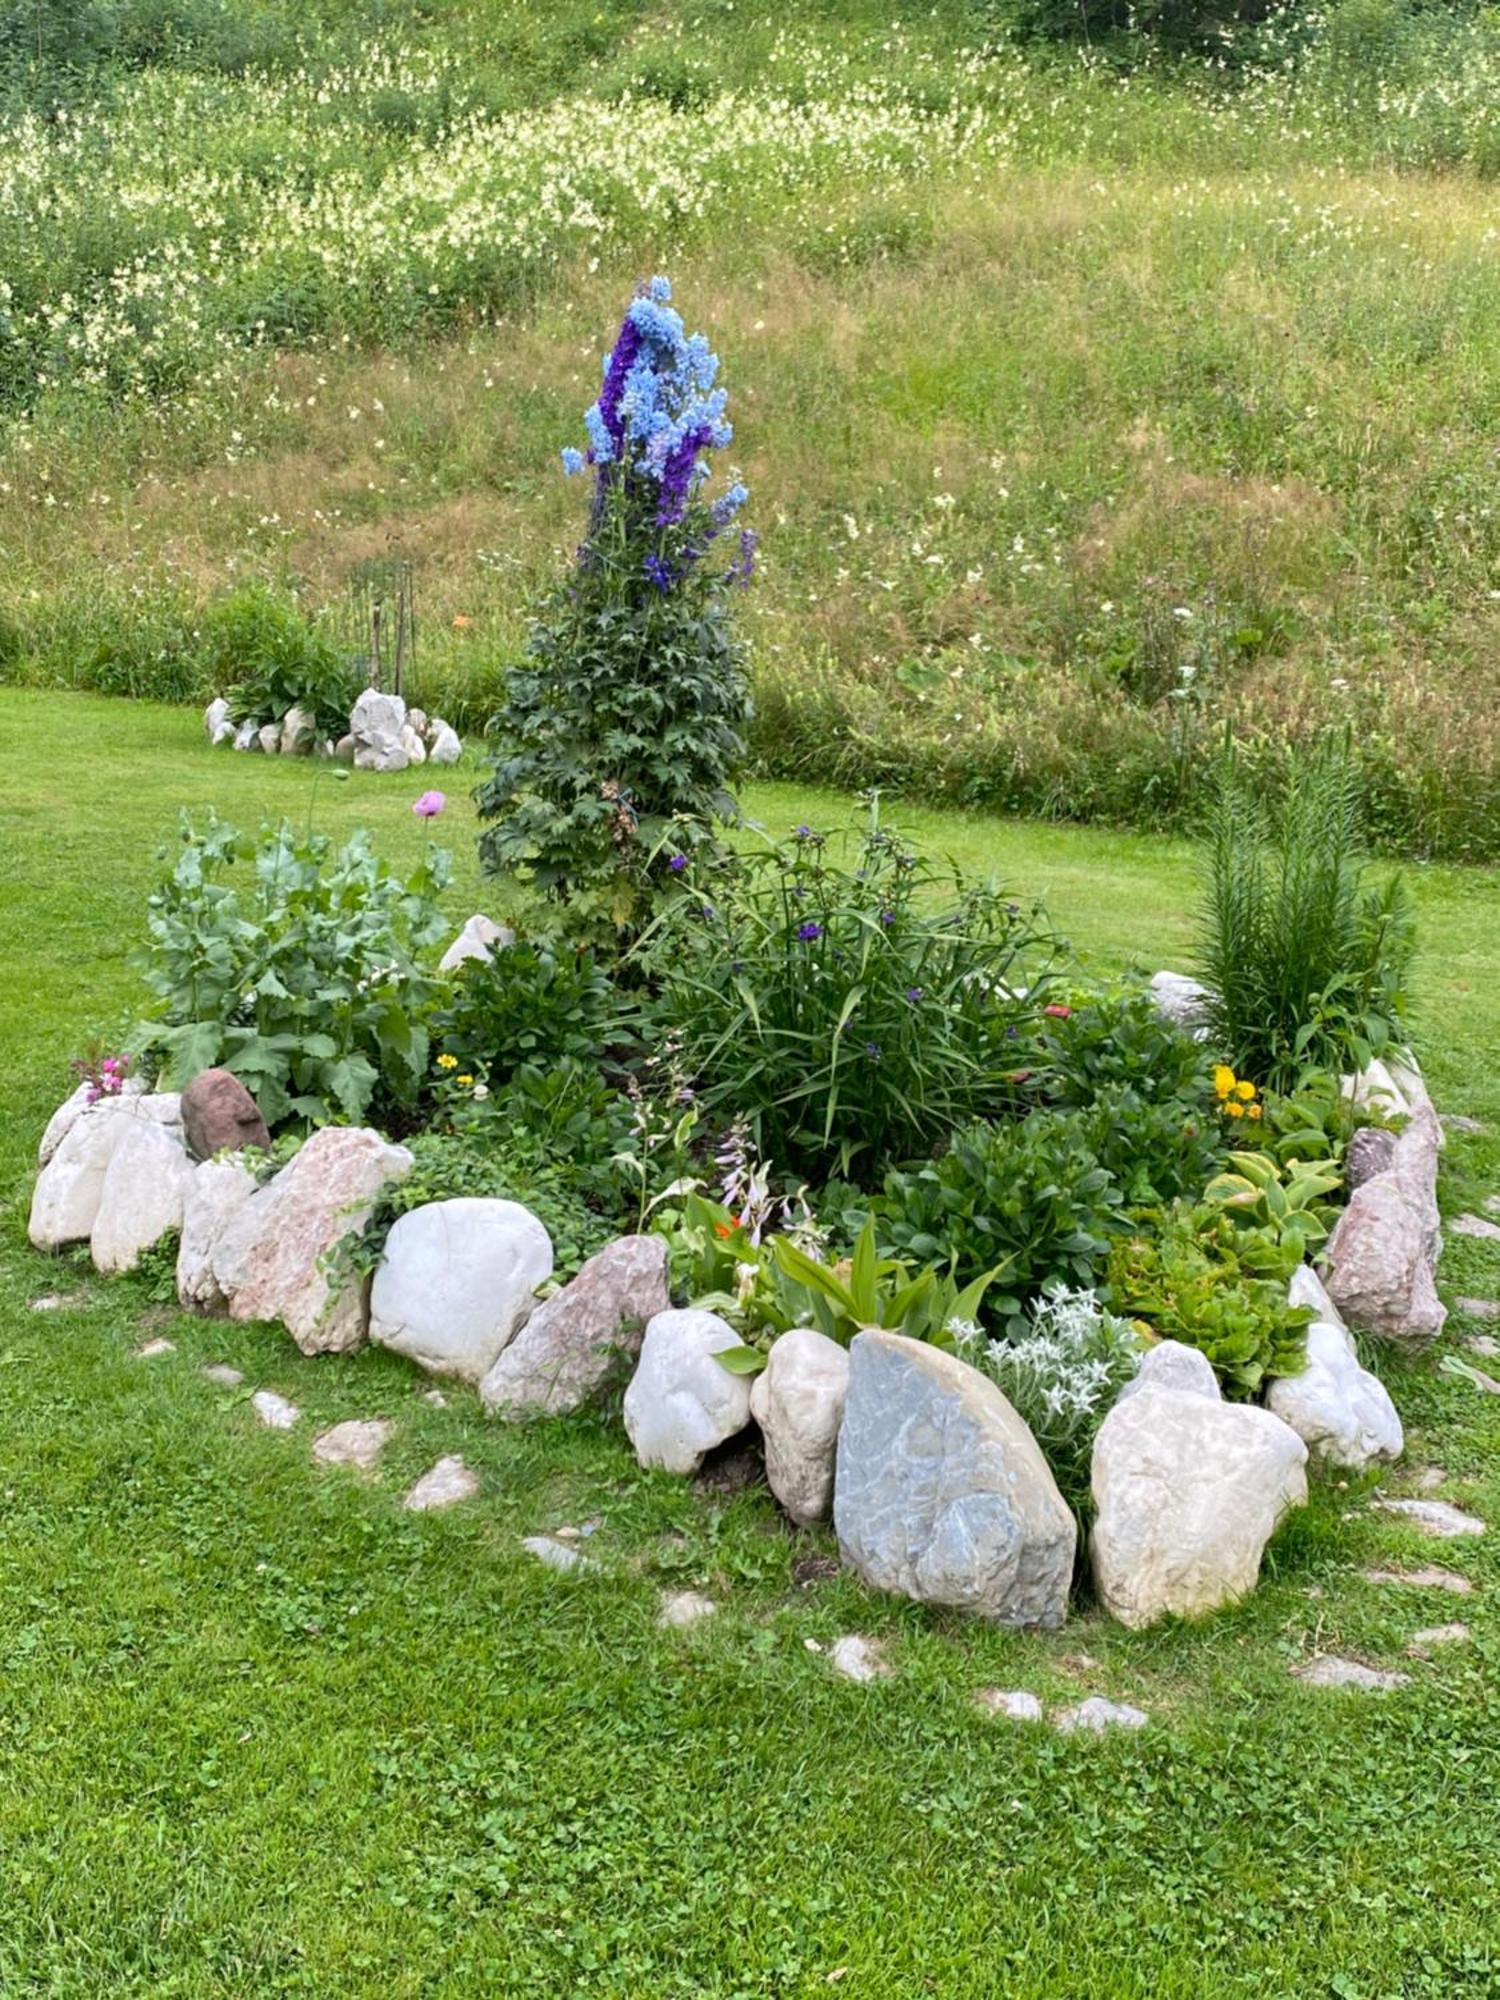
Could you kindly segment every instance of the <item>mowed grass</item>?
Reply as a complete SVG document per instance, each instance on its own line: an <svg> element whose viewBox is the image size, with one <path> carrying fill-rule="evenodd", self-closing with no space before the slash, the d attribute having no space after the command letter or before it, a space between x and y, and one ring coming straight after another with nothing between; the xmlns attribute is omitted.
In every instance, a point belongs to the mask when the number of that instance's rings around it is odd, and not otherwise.
<svg viewBox="0 0 1500 2000"><path fill-rule="evenodd" d="M1430 1544L1371 1508L1363 1488L1322 1485L1274 1546L1255 1598L1201 1627L1130 1636L1089 1613L1055 1636L1012 1634L875 1597L832 1571L830 1535L789 1533L764 1493L721 1494L637 1470L614 1412L519 1430L488 1424L461 1392L435 1410L418 1375L384 1354L305 1360L277 1330L188 1319L138 1281L101 1282L79 1258L41 1259L24 1242L34 1143L84 1035L130 1018L143 901L179 803L212 804L242 825L279 811L336 833L365 822L393 859L419 851L411 779L315 780L314 766L210 754L192 716L139 705L0 694L5 890L0 898L4 1197L0 1254L0 1994L323 1995L900 1996L1336 1995L1366 2000L1493 1993L1500 1984L1500 1843L1493 1784L1500 1739L1500 1402L1423 1364L1386 1369L1409 1425L1409 1460L1386 1490L1412 1490L1416 1467L1444 1467L1443 1493L1495 1523L1483 1540ZM924 837L1045 897L1095 969L1184 960L1191 932L1191 854L1179 843L912 812ZM1423 1045L1441 1106L1484 1118L1490 1131L1450 1142L1443 1195L1450 1212L1500 1185L1500 938L1493 876L1421 871ZM981 1718L975 1688L1027 1686L1054 1704L1102 1691L1152 1713L1145 1733L1084 1742ZM310 1438L335 1419L378 1413L399 1425L376 1480L312 1467ZM1320 1646L1411 1671L1412 1686L1383 1698L1314 1693L1286 1673ZM398 1494L440 1454L457 1450L482 1474L482 1497L441 1517L404 1514ZM873 1688L839 1682L809 1645L854 1629L884 1638L897 1672ZM520 1536L597 1518L592 1574L559 1578L520 1552ZM438 829L458 854L454 918L481 904L462 769ZM1369 1585L1359 1570L1439 1560L1474 1579L1473 1596ZM1453 1291L1500 1294L1500 1249L1453 1238L1442 1271ZM834 795L754 788L745 803L773 826L847 811ZM689 1634L657 1629L659 1591L706 1589L723 1610ZM277 1388L305 1412L292 1435L259 1429L243 1400L253 1385ZM1422 1663L1404 1658L1413 1631L1461 1616L1474 1636ZM247 1390L225 1394L197 1374L207 1360L243 1368ZM174 1353L131 1358L148 1334L175 1340Z"/></svg>

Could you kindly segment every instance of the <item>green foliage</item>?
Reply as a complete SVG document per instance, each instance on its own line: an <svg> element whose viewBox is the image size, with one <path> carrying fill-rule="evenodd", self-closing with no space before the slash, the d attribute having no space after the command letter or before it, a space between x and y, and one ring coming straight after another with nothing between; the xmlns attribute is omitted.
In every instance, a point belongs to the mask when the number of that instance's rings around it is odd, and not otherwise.
<svg viewBox="0 0 1500 2000"><path fill-rule="evenodd" d="M1211 991L1214 1037L1237 1070L1267 1087L1287 1091L1307 1069L1356 1071L1406 1035L1406 979L1416 942L1409 898L1399 875L1376 887L1366 886L1360 852L1358 797L1347 738L1330 736L1317 750L1296 761L1280 796L1271 799L1250 780L1231 747L1223 752L1205 862L1200 968Z"/></svg>
<svg viewBox="0 0 1500 2000"><path fill-rule="evenodd" d="M1376 1114L1366 1109L1356 1113L1351 1099L1344 1094L1339 1077L1326 1071L1307 1070L1301 1074L1289 1095L1269 1091L1262 1096L1262 1121L1259 1136L1262 1147L1284 1166L1293 1161L1340 1161L1355 1125L1380 1122Z"/></svg>
<svg viewBox="0 0 1500 2000"><path fill-rule="evenodd" d="M1213 1111L1210 1059L1204 1048L1161 1017L1147 994L1129 988L1079 1001L1064 1018L1048 1015L1044 1040L1045 1081L1052 1102L1087 1115L1089 1144L1130 1207L1161 1205L1200 1188L1222 1158L1223 1142Z"/></svg>
<svg viewBox="0 0 1500 2000"><path fill-rule="evenodd" d="M526 1136L512 1146L496 1130L461 1132L420 1132L405 1141L414 1158L413 1170L401 1180L387 1184L369 1221L356 1236L341 1238L338 1254L346 1267L365 1275L375 1271L391 1228L400 1215L429 1203L463 1197L512 1200L525 1205L542 1223L552 1240L555 1278L565 1281L616 1233L611 1221L589 1205L567 1163L551 1159Z"/></svg>
<svg viewBox="0 0 1500 2000"><path fill-rule="evenodd" d="M1182 1205L1115 1244L1108 1265L1108 1298L1114 1309L1146 1322L1155 1333L1199 1348L1213 1365L1225 1392L1234 1397L1253 1398L1269 1379L1299 1373L1306 1363L1305 1331L1314 1316L1312 1309L1290 1305L1286 1285L1302 1256L1295 1231L1283 1236L1233 1222L1223 1208Z"/></svg>
<svg viewBox="0 0 1500 2000"><path fill-rule="evenodd" d="M425 965L448 929L437 900L449 874L447 856L435 849L404 881L373 852L368 835L358 830L336 852L327 837L297 834L286 821L249 840L211 813L200 830L184 812L179 850L169 873L149 899L145 978L155 1003L138 1032L139 1049L161 1061L165 1085L177 1088L208 1065L226 1066L247 1084L272 1128L289 1120L355 1122L410 1113L418 1100L429 1062L427 1019L438 985Z"/></svg>
<svg viewBox="0 0 1500 2000"><path fill-rule="evenodd" d="M522 1064L493 1086L461 1073L465 1080L438 1086L439 1109L450 1128L479 1142L486 1140L514 1158L528 1157L546 1163L566 1175L569 1184L606 1213L623 1217L633 1197L636 1179L629 1160L634 1124L630 1099L610 1086L593 1064L568 1054L546 1064Z"/></svg>
<svg viewBox="0 0 1500 2000"><path fill-rule="evenodd" d="M1215 1176L1204 1189L1204 1204L1222 1208L1238 1227L1262 1232L1295 1249L1302 1262L1326 1239L1337 1217L1337 1209L1323 1198L1342 1184L1342 1171L1336 1161L1294 1159L1284 1166L1266 1154L1234 1152L1228 1156L1232 1170Z"/></svg>
<svg viewBox="0 0 1500 2000"><path fill-rule="evenodd" d="M922 1166L887 1173L883 1192L872 1205L882 1245L921 1264L950 1264L960 1283L993 1273L994 1290L986 1305L992 1321L1012 1337L1024 1332L1026 1307L1049 1286L1091 1287L1105 1267L1112 1237L1121 1225L1122 1191L1093 1151L1089 1114L1037 1110L1018 1123L975 1123L957 1132L943 1156Z"/></svg>
<svg viewBox="0 0 1500 2000"><path fill-rule="evenodd" d="M351 709L363 683L351 660L338 649L326 629L306 619L287 600L258 588L246 588L216 602L203 616L203 650L209 683L224 690L236 722L278 723L294 705L315 716L317 736L337 740L346 733Z"/></svg>
<svg viewBox="0 0 1500 2000"><path fill-rule="evenodd" d="M612 983L589 948L544 940L518 939L507 947L494 949L487 960L465 959L453 974L451 997L435 1011L431 1024L433 1044L456 1059L459 1068L479 1071L492 1090L524 1066L544 1069L567 1058L597 1065L614 1039L617 1002Z"/></svg>
<svg viewBox="0 0 1500 2000"><path fill-rule="evenodd" d="M742 856L700 875L692 870L643 943L641 956L659 980L658 1018L674 1036L706 1108L749 1118L761 1153L788 1170L823 1179L831 1170L877 1178L883 1162L926 1152L956 1123L1018 1102L1021 1066L1037 1020L1055 944L1037 920L990 883L967 883L958 869L940 869L882 826L873 806L867 827L848 853L806 828L781 843L764 836Z"/></svg>

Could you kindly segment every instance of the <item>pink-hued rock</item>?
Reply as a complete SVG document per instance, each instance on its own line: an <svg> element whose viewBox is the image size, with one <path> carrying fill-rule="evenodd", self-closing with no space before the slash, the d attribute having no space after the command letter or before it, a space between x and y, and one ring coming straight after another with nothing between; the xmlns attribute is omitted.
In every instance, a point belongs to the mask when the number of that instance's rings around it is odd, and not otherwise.
<svg viewBox="0 0 1500 2000"><path fill-rule="evenodd" d="M354 1276L332 1291L322 1260L341 1238L362 1229L386 1183L403 1178L413 1165L410 1153L366 1128L328 1127L314 1133L291 1162L232 1215L212 1252L212 1273L234 1320L281 1320L303 1352L346 1351L363 1341L367 1326L367 1286Z"/></svg>
<svg viewBox="0 0 1500 2000"><path fill-rule="evenodd" d="M479 1385L485 1408L511 1418L570 1412L580 1407L599 1389L620 1359L638 1357L645 1324L670 1306L665 1239L641 1234L616 1240L587 1261L570 1283L537 1307L495 1361Z"/></svg>
<svg viewBox="0 0 1500 2000"><path fill-rule="evenodd" d="M182 1092L182 1120L187 1147L196 1159L206 1162L222 1152L236 1152L249 1146L269 1151L270 1134L256 1101L245 1085L227 1069L211 1068L200 1072Z"/></svg>
<svg viewBox="0 0 1500 2000"><path fill-rule="evenodd" d="M1326 1284L1335 1306L1353 1328L1412 1347L1424 1347L1441 1331L1447 1315L1435 1289L1434 1264L1441 1243L1435 1190L1441 1131L1430 1107L1420 1106L1397 1142L1390 1167L1356 1189L1327 1246Z"/></svg>

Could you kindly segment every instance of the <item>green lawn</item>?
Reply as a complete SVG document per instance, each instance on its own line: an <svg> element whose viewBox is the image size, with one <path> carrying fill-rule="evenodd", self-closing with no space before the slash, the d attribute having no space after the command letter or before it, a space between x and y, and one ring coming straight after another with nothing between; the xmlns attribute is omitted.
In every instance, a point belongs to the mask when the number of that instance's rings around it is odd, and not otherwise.
<svg viewBox="0 0 1500 2000"><path fill-rule="evenodd" d="M441 1411L422 1401L423 1380L386 1354L305 1360L275 1331L186 1319L136 1281L105 1285L82 1263L31 1254L24 1233L34 1141L84 1035L130 1018L143 900L179 803L210 803L242 824L280 810L335 831L363 821L393 856L420 847L411 778L334 781L311 766L210 754L191 713L0 691L3 1193L0 1279L0 1995L340 1995L899 1996L1327 1995L1370 2000L1500 1992L1500 1689L1500 1402L1425 1365L1385 1370L1408 1424L1409 1458L1390 1490L1439 1465L1443 1494L1495 1523L1483 1541L1431 1544L1371 1510L1360 1486L1321 1489L1278 1539L1255 1598L1203 1627L1131 1636L1090 1615L1050 1637L1004 1633L893 1602L817 1570L831 1537L789 1533L764 1494L717 1494L640 1471L611 1417L514 1430L485 1423L459 1392ZM1191 854L1181 843L910 812L918 832L1044 898L1093 965L1183 963L1191 940ZM1500 1125L1500 888L1493 873L1420 871L1422 1047L1441 1107ZM1145 1733L1085 1742L980 1718L970 1696L981 1685L1028 1686L1051 1702L1102 1691L1152 1713ZM335 1418L378 1413L400 1425L375 1481L311 1466L309 1439ZM1286 1675L1316 1647L1410 1668L1413 1685L1386 1697L1316 1693ZM483 1496L445 1516L404 1515L402 1486L450 1450L480 1470ZM874 1688L839 1682L806 1643L855 1629L885 1638L897 1673ZM520 1536L596 1516L593 1574L556 1577L519 1550ZM1454 1137L1442 1193L1450 1214L1500 1186L1500 1141ZM1500 1294L1500 1246L1452 1240L1441 1273L1449 1292ZM455 918L479 905L464 769L439 828L458 855ZM1466 1572L1473 1596L1369 1585L1361 1568L1432 1562ZM690 1634L657 1630L659 1590L704 1588L724 1609ZM748 807L774 825L841 811L835 798L753 787ZM280 1389L306 1413L290 1436L260 1429L243 1403L251 1383ZM1403 1658L1412 1632L1462 1616L1473 1638L1423 1664ZM247 1392L224 1393L197 1373L211 1359L244 1369ZM130 1353L148 1328L177 1349L145 1362ZM1479 1325L1454 1317L1443 1352Z"/></svg>

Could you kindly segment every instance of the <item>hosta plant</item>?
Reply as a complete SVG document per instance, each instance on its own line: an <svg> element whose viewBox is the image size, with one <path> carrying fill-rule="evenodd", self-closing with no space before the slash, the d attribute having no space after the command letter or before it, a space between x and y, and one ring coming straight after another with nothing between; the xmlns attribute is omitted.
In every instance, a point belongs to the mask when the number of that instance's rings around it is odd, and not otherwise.
<svg viewBox="0 0 1500 2000"><path fill-rule="evenodd" d="M1284 1167L1267 1154L1238 1152L1229 1154L1230 1170L1213 1177L1204 1191L1204 1203L1221 1209L1240 1229L1263 1231L1296 1250L1302 1260L1327 1237L1338 1212L1325 1198L1342 1184L1343 1172L1335 1160L1290 1160Z"/></svg>

